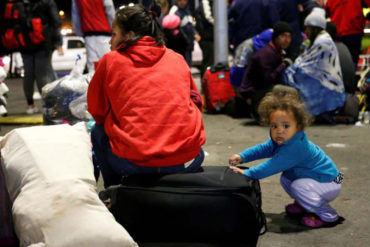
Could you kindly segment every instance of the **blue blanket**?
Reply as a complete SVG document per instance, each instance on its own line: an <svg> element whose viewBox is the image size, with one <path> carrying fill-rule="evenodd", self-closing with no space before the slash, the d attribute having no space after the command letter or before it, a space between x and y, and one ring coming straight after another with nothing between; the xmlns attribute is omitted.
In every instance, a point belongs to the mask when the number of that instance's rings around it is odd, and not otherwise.
<svg viewBox="0 0 370 247"><path fill-rule="evenodd" d="M322 31L317 37L312 46L307 49L304 53L297 58L294 64L286 69L282 78L282 84L294 87L299 91L300 97L304 103L307 111L312 115L315 116L325 112L331 111L343 106L345 101L345 93L339 60L338 52L334 43L326 31Z"/></svg>

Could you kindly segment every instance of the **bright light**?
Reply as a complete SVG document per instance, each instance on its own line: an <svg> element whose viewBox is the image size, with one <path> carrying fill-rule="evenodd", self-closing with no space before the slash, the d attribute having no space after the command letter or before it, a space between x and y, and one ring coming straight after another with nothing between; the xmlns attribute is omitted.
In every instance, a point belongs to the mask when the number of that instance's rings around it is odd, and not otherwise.
<svg viewBox="0 0 370 247"><path fill-rule="evenodd" d="M62 36L63 35L71 34L72 33L72 29L68 28L64 29L62 29L61 32Z"/></svg>
<svg viewBox="0 0 370 247"><path fill-rule="evenodd" d="M60 16L64 16L65 14L63 10L60 10L59 13Z"/></svg>

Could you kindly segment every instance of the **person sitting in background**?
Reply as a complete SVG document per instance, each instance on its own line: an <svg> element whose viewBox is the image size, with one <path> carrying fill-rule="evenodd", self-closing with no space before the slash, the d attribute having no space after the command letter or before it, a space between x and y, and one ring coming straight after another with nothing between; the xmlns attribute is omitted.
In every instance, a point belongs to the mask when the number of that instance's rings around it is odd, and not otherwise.
<svg viewBox="0 0 370 247"><path fill-rule="evenodd" d="M231 84L235 87L239 87L241 83L247 67L252 55L270 42L272 38L273 31L272 29L268 29L255 36L244 41L235 49L235 53L232 66L230 69L230 78Z"/></svg>
<svg viewBox="0 0 370 247"><path fill-rule="evenodd" d="M112 28L111 51L102 57L88 87L87 98L88 110L97 122L91 133L92 144L95 155L94 164L96 168L100 167L105 187L120 183L122 176L143 173L170 173L193 172L199 170L204 158L204 153L201 147L205 142L205 132L201 110L202 106L202 99L198 91L190 70L182 56L164 46L164 36L154 13L160 13L159 7L154 4L152 12L140 5L122 6L116 13Z"/></svg>
<svg viewBox="0 0 370 247"><path fill-rule="evenodd" d="M283 50L287 48L290 44L292 31L289 25L284 22L278 22L274 25L273 30L272 41L255 53L252 57L245 73L240 88L240 93L247 102L251 109L250 110L253 116L258 120L257 108L260 101L268 91L270 91L274 85L278 84L284 71L292 62L290 59L284 58L283 60Z"/></svg>
<svg viewBox="0 0 370 247"><path fill-rule="evenodd" d="M342 73L344 86L346 94L346 98L344 107L337 111L334 117L336 123L354 123L357 121L359 113L359 99L356 94L357 89L358 91L355 70L350 52L346 45L337 39L336 38L336 25L332 22L327 22L326 30L332 38L335 44L338 51L341 70Z"/></svg>
<svg viewBox="0 0 370 247"><path fill-rule="evenodd" d="M294 87L299 91L301 99L304 103L308 112L312 115L317 117L317 121L321 121L329 123L333 123L332 115L335 110L344 106L345 98L345 94L344 87L337 48L330 36L325 30L326 26L325 13L323 9L319 8L314 8L312 12L305 19L304 24L306 28L305 31L310 42L308 49L295 60L294 64L287 69L284 74L282 80L283 84Z"/></svg>
<svg viewBox="0 0 370 247"><path fill-rule="evenodd" d="M339 58L341 70L342 73L345 90L348 93L354 94L356 90L357 86L356 78L355 69L351 55L350 51L349 50L345 44L338 39L336 37L337 31L336 24L332 22L327 22L326 29L326 30L329 34L333 40L338 51Z"/></svg>

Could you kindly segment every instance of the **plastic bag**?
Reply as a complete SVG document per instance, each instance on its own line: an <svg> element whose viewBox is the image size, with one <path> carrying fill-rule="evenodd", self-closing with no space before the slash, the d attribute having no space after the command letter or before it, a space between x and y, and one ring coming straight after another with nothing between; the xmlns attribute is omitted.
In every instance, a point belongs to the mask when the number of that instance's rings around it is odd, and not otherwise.
<svg viewBox="0 0 370 247"><path fill-rule="evenodd" d="M42 90L43 110L43 119L45 125L49 125L67 123L72 125L81 121L88 121L92 118L87 109L87 100L86 96L89 83L92 77L92 74L82 75L83 68L82 70L77 61L75 66L70 74L59 79L44 86Z"/></svg>

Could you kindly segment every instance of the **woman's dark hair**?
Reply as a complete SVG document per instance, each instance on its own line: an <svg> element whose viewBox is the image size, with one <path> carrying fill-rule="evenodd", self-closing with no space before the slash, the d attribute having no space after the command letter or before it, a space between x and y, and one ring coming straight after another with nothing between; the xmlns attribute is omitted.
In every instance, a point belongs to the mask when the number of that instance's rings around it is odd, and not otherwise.
<svg viewBox="0 0 370 247"><path fill-rule="evenodd" d="M311 41L309 47L311 47L314 43L314 42L316 39L318 35L323 29L323 28L312 26L312 30L311 37L309 37L310 41Z"/></svg>
<svg viewBox="0 0 370 247"><path fill-rule="evenodd" d="M261 101L258 107L258 112L260 116L261 122L266 125L270 125L270 114L275 111L278 110L284 111L288 111L292 112L297 123L298 129L302 130L311 124L313 119L306 111L304 105L299 101L299 97L298 93L285 92L279 91L272 91L274 92L267 93L265 97Z"/></svg>
<svg viewBox="0 0 370 247"><path fill-rule="evenodd" d="M157 18L161 12L160 6L158 6L154 0L150 10L139 4L135 5L122 6L116 11L115 16L115 20L117 25L126 33L131 31L135 33L135 37L130 41L129 41L127 45L121 49L121 51L126 49L130 46L134 44L136 41L144 36L149 36L153 37L156 41L157 45L165 45L164 35L158 22Z"/></svg>

